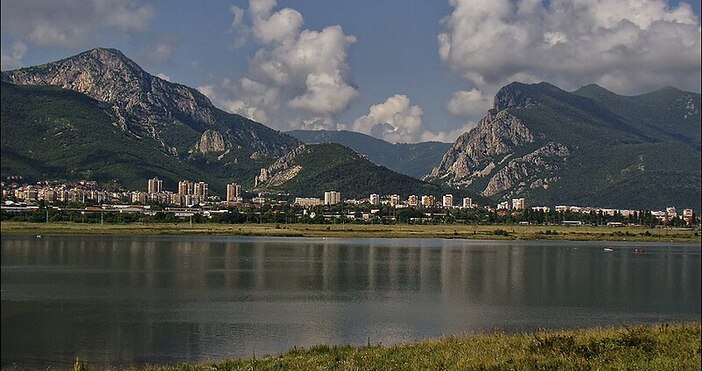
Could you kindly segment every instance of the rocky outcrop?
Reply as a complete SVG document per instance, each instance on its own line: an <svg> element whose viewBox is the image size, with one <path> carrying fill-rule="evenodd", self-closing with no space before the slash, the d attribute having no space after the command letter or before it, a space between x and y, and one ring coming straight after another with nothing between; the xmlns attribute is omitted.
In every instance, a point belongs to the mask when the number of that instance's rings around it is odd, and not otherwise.
<svg viewBox="0 0 702 371"><path fill-rule="evenodd" d="M498 112L509 108L527 107L538 104L536 100L527 93L522 84L512 83L500 89L494 98L493 109Z"/></svg>
<svg viewBox="0 0 702 371"><path fill-rule="evenodd" d="M486 117L481 120L478 126L459 137L443 158L441 164L433 170L426 179L439 179L450 185L466 185L472 183L475 177L482 177L490 174L489 169L494 168L495 164L489 165L495 161L499 161L498 157L507 154L524 145L534 141L534 135L524 124L520 119L506 111L497 111L491 110Z"/></svg>
<svg viewBox="0 0 702 371"><path fill-rule="evenodd" d="M220 132L211 129L205 131L201 136L195 146L195 150L201 153L205 154L211 152L224 152L230 147L230 143L225 140Z"/></svg>
<svg viewBox="0 0 702 371"><path fill-rule="evenodd" d="M564 165L570 153L567 147L561 144L551 142L546 145L524 156L510 160L507 164L491 177L486 187L481 193L485 196L490 197L503 193L507 193L506 197L515 194L522 194L528 188L532 189L542 187L546 187L558 179L552 175Z"/></svg>
<svg viewBox="0 0 702 371"><path fill-rule="evenodd" d="M264 188L271 187L277 187L282 185L296 176L303 168L299 165L294 165L294 160L300 155L306 151L308 151L307 146L303 144L279 158L269 167L261 169L260 174L255 180L255 186Z"/></svg>
<svg viewBox="0 0 702 371"><path fill-rule="evenodd" d="M275 174L270 178L269 178L267 184L266 182L266 187L279 187L283 185L294 178L298 174L303 170L302 166L298 165L294 165Z"/></svg>

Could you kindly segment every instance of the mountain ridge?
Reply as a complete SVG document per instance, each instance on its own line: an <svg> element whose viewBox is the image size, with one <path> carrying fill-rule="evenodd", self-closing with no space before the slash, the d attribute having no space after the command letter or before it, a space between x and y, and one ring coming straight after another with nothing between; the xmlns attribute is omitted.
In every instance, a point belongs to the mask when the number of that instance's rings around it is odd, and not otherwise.
<svg viewBox="0 0 702 371"><path fill-rule="evenodd" d="M139 137L147 137L156 141L167 154L184 157L196 150L195 146L207 131L218 133L225 141L228 147L246 147L270 155L281 155L299 144L295 139L238 115L227 113L215 107L208 98L195 89L179 84L169 82L149 74L118 50L106 48L95 48L58 61L16 70L2 72L2 81L22 85L52 85L83 93L99 101L112 104L121 128ZM200 152L224 152L219 148L207 148L200 145ZM266 140L259 139L266 136Z"/></svg>
<svg viewBox="0 0 702 371"><path fill-rule="evenodd" d="M213 174L208 179L213 182L214 187L221 190L226 182L235 181L252 184L257 172L300 144L297 139L238 115L225 112L214 106L209 99L195 89L179 84L169 82L149 74L117 49L95 48L55 62L2 72L2 83L29 86L52 86L81 93L105 105L113 125L120 130L140 143L143 148L155 148L176 160L175 172L191 173L186 168L196 167L203 173ZM3 124L18 124L9 122Z"/></svg>
<svg viewBox="0 0 702 371"><path fill-rule="evenodd" d="M287 133L306 143L338 143L350 148L359 153L367 156L372 162L402 174L419 179L426 174L441 161L443 155L452 144L440 142L398 143L393 144L366 134L343 130L334 131L324 130L292 130Z"/></svg>
<svg viewBox="0 0 702 371"><path fill-rule="evenodd" d="M504 87L496 94L493 107L474 129L460 136L444 156L441 163L424 179L475 191L485 196L501 199L524 196L532 203L556 204L563 203L605 205L624 208L658 208L672 205L689 207L700 204L700 115L700 95L672 88L662 88L650 93L633 96L621 96L591 83L571 93L548 83L531 84L513 83Z"/></svg>
<svg viewBox="0 0 702 371"><path fill-rule="evenodd" d="M383 166L378 166L374 164L364 156L347 147L337 143L321 143L317 144L304 144L280 158L266 170L266 179L259 185L261 189L269 192L280 191L286 191L301 197L318 197L326 191L333 190L340 191L343 198L367 198L371 192L383 195L398 194L404 198L412 194L429 194L438 195L449 192L454 192L456 197L464 193L434 184L424 182L415 178L395 172Z"/></svg>

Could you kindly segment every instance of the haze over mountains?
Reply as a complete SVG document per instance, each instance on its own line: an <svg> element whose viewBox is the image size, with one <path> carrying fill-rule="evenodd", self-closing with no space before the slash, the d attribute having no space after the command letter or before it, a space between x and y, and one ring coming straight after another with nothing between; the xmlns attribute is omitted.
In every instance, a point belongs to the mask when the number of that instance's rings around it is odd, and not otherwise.
<svg viewBox="0 0 702 371"><path fill-rule="evenodd" d="M573 204L625 208L697 207L700 203L700 95L669 88L638 96L621 96L593 84L570 93L550 84L510 84L499 90L492 108L477 126L452 143L391 144L360 133L344 131L293 131L285 134L243 117L220 110L195 89L151 76L117 50L98 48L49 64L2 72L2 176L21 175L29 179L94 179L102 182L115 181L129 188L142 189L148 177L163 177L166 188L174 188L178 179L207 180L215 191L222 194L225 183L237 182L258 190L290 192L302 196L315 196L334 187L352 198L374 193L449 193L486 196L496 201L524 195L530 205ZM262 169L266 169L266 178L254 184Z"/></svg>

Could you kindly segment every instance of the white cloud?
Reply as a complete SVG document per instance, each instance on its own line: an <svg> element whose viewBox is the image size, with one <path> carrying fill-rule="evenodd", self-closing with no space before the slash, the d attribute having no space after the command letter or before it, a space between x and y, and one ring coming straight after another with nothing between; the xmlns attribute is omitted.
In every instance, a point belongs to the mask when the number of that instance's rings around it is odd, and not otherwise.
<svg viewBox="0 0 702 371"><path fill-rule="evenodd" d="M469 122L463 126L453 130L445 131L434 132L428 131L423 132L420 138L422 142L423 141L431 141L448 142L450 143L455 142L458 137L471 129L476 126L476 122Z"/></svg>
<svg viewBox="0 0 702 371"><path fill-rule="evenodd" d="M260 13L252 12L253 34L258 40L264 43L281 42L294 37L298 35L304 22L302 15L298 11L289 8L285 8L271 14L271 8L269 8ZM271 5L275 6L275 1Z"/></svg>
<svg viewBox="0 0 702 371"><path fill-rule="evenodd" d="M274 0L251 0L247 11L237 7L231 9L234 18L232 26L236 36L235 45L243 45L243 38L251 38L262 46L252 58L247 76L239 81L239 85L228 89L216 89L217 102L227 109L281 129L324 126L328 128L333 127L333 117L347 108L349 104L358 94L357 89L351 81L347 60L349 47L357 40L354 36L344 34L343 29L337 25L326 27L319 31L303 29L304 19L298 11L288 8L273 11L278 2ZM279 113L281 107L290 108L291 112Z"/></svg>
<svg viewBox="0 0 702 371"><path fill-rule="evenodd" d="M0 55L1 55L0 60L1 70L10 70L18 68L23 66L22 60L26 53L28 49L25 43L21 42L14 42L11 47L9 51L2 49Z"/></svg>
<svg viewBox="0 0 702 371"><path fill-rule="evenodd" d="M217 97L216 91L216 87L212 85L204 85L196 87L198 88L196 89L201 93L208 97L211 101L215 101Z"/></svg>
<svg viewBox="0 0 702 371"><path fill-rule="evenodd" d="M403 94L394 94L383 102L370 106L368 114L358 117L351 125L339 124L335 125L337 130L351 130L367 134L392 143L413 143L424 141L454 142L459 136L475 126L475 122L470 122L459 128L452 130L435 132L424 126L422 122L423 111L419 105L412 105L409 97ZM457 92L456 96L474 95L476 92ZM459 97L456 102L460 101ZM462 110L459 114L463 114Z"/></svg>
<svg viewBox="0 0 702 371"><path fill-rule="evenodd" d="M387 98L385 102L371 106L368 114L357 118L351 126L354 131L365 133L373 136L393 143L402 142L415 142L422 136L422 120L423 110L417 105L411 105L410 98L405 95L396 94L391 97Z"/></svg>
<svg viewBox="0 0 702 371"><path fill-rule="evenodd" d="M594 81L621 93L638 93L652 90L665 85L673 85L685 89L699 91L701 34L699 19L685 2L673 8L661 0L599 0L554 0L547 2L536 0L448 0L454 11L442 21L446 31L438 36L440 58L478 89L487 94L494 94L500 86L521 78L531 81L549 81L567 89L575 88Z"/></svg>
<svg viewBox="0 0 702 371"><path fill-rule="evenodd" d="M9 32L18 38L44 46L76 47L90 44L100 36L109 35L116 32L126 34L144 31L155 13L153 7L138 0L102 0L82 1L72 0L54 1L32 0L2 0L0 13L2 32Z"/></svg>
<svg viewBox="0 0 702 371"><path fill-rule="evenodd" d="M467 116L474 117L484 115L489 108L491 108L492 101L492 97L484 94L479 90L474 88L469 91L458 91L453 93L452 97L448 103L447 108L450 113L457 116Z"/></svg>
<svg viewBox="0 0 702 371"><path fill-rule="evenodd" d="M159 73L155 75L157 77L170 82L171 80L170 76L164 73Z"/></svg>

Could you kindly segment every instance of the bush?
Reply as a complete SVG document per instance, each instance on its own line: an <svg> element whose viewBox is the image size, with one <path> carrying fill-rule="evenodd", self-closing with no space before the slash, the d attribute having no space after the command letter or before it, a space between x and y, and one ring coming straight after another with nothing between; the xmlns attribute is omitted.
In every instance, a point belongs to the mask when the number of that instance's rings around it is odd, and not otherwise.
<svg viewBox="0 0 702 371"><path fill-rule="evenodd" d="M509 234L509 232L505 230L501 229L497 229L495 230L494 230L493 234L499 236L508 236Z"/></svg>

